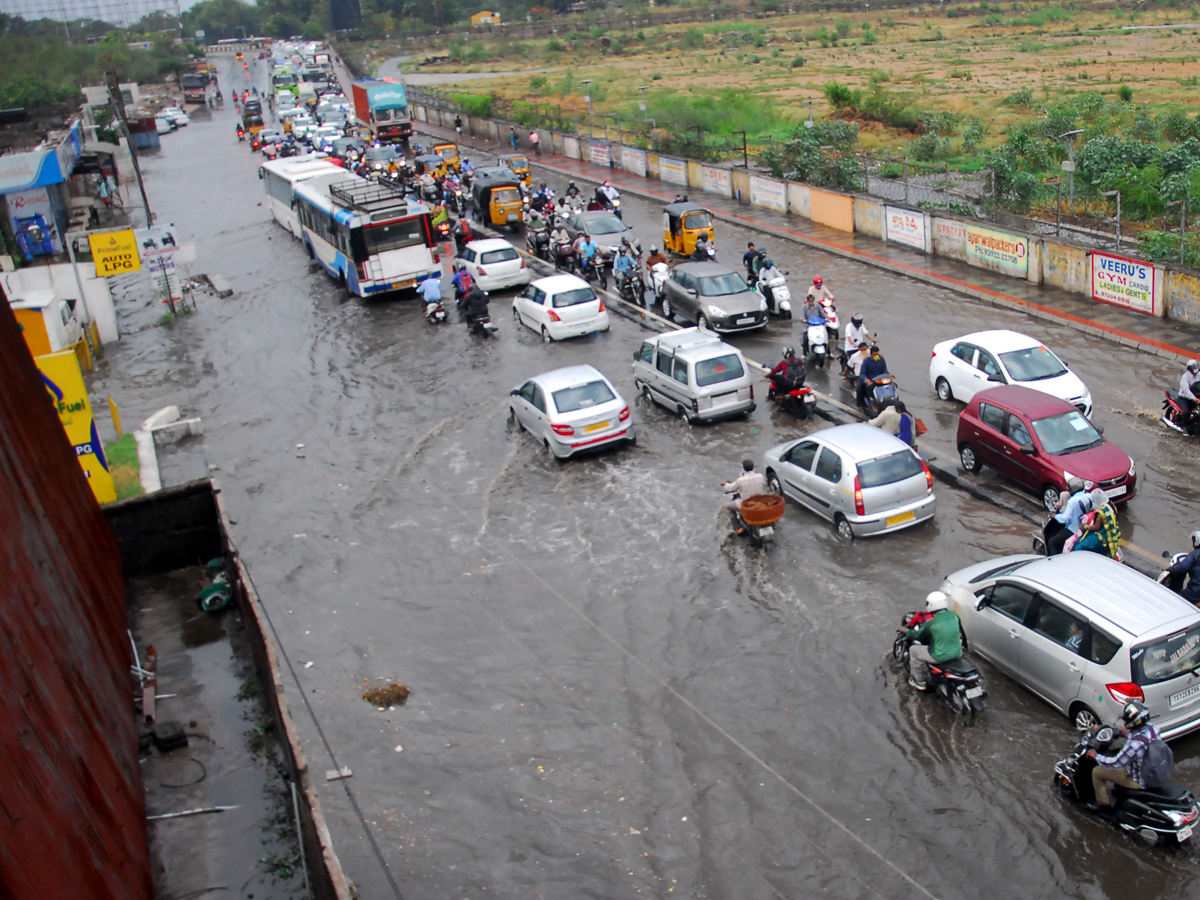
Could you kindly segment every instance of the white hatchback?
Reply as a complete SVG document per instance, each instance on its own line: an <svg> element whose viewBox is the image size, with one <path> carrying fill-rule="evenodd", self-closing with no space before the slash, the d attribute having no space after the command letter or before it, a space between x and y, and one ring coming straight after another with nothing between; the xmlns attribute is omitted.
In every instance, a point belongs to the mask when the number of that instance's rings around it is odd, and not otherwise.
<svg viewBox="0 0 1200 900"><path fill-rule="evenodd" d="M608 330L610 325L609 315L604 302L589 283L576 275L560 274L539 279L531 283L513 302L513 319L541 333L544 341L559 340Z"/></svg>
<svg viewBox="0 0 1200 900"><path fill-rule="evenodd" d="M1084 384L1057 356L1038 340L1006 329L969 334L958 339L941 342L933 347L929 372L931 384L940 399L969 402L977 392L1001 384L1016 384L1059 398L1073 405L1086 417L1090 417L1092 410L1092 397Z"/></svg>
<svg viewBox="0 0 1200 900"><path fill-rule="evenodd" d="M453 261L454 271L467 270L482 291L494 291L529 284L531 275L523 257L516 248L506 240L498 238L472 241L465 245Z"/></svg>

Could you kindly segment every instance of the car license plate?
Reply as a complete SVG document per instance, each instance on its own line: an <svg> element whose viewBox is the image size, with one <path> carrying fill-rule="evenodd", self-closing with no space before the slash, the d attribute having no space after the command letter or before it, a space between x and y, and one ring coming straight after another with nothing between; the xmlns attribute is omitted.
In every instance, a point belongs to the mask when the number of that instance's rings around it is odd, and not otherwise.
<svg viewBox="0 0 1200 900"><path fill-rule="evenodd" d="M585 433L591 433L605 429L609 427L610 423L609 421L604 421L602 422L594 423L585 427L584 430Z"/></svg>
<svg viewBox="0 0 1200 900"><path fill-rule="evenodd" d="M886 518L885 523L888 527L915 519L915 512L910 511L898 515Z"/></svg>
<svg viewBox="0 0 1200 900"><path fill-rule="evenodd" d="M736 320L738 324L749 324L755 321L755 316L743 316Z"/></svg>
<svg viewBox="0 0 1200 900"><path fill-rule="evenodd" d="M1123 485L1114 488L1105 490L1106 496L1110 499L1124 495L1127 490L1127 486Z"/></svg>
<svg viewBox="0 0 1200 900"><path fill-rule="evenodd" d="M1186 826L1178 830L1177 835L1177 839L1181 843L1190 839L1193 834L1193 826Z"/></svg>
<svg viewBox="0 0 1200 900"><path fill-rule="evenodd" d="M1200 683L1188 688L1169 697L1169 704L1173 707L1185 700L1200 694Z"/></svg>
<svg viewBox="0 0 1200 900"><path fill-rule="evenodd" d="M968 688L965 693L968 699L975 699L981 697L983 694L983 689L980 687L975 687L973 688Z"/></svg>
<svg viewBox="0 0 1200 900"><path fill-rule="evenodd" d="M391 285L392 289L401 289L413 286L416 282L416 279L408 279L400 282L396 282Z"/></svg>

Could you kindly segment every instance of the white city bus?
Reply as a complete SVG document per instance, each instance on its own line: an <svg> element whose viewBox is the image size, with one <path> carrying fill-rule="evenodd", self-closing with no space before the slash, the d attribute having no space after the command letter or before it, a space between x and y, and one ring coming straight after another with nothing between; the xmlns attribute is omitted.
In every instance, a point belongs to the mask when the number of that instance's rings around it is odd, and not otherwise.
<svg viewBox="0 0 1200 900"><path fill-rule="evenodd" d="M426 275L439 273L439 260L428 207L406 197L403 191L386 184L375 183L344 171L338 174L323 175L295 185L296 208L310 255L319 262L330 276L344 285L350 293L366 297L413 286Z"/></svg>
<svg viewBox="0 0 1200 900"><path fill-rule="evenodd" d="M323 175L346 175L345 170L323 158L306 155L278 159L265 162L261 165L260 170L272 214L277 221L286 228L298 239L303 239L302 229L295 210L295 186L306 180Z"/></svg>

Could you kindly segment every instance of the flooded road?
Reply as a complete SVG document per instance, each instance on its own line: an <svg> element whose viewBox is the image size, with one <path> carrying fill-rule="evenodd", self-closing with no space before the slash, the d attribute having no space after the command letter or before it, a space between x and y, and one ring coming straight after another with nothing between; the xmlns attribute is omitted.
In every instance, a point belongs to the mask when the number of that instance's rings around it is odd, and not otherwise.
<svg viewBox="0 0 1200 900"><path fill-rule="evenodd" d="M1052 765L1073 741L1066 719L991 669L988 711L971 727L905 686L887 654L898 618L955 568L1028 547L1029 522L939 483L936 522L883 539L841 543L826 524L791 506L769 555L733 538L719 513L721 481L736 475L739 460L828 422L799 423L762 405L748 420L698 428L636 400L637 448L560 465L506 423L506 393L530 375L570 363L591 362L633 399L630 355L647 331L618 315L609 334L552 346L512 324L502 297L492 297L500 338L483 344L456 322L430 327L413 301L366 302L346 297L269 216L252 153L235 139L232 106L163 139L165 151L144 163L155 211L198 240L199 270L226 275L238 291L169 326L155 325L160 311L129 299L119 309L128 337L107 350L92 389L112 393L131 422L170 402L204 418L207 461L216 468L242 551L300 687L289 698L344 867L363 897L462 897L949 898L1197 896L1192 856L1149 852L1064 804L1051 787ZM1142 492L1123 516L1129 537L1147 547L1178 546L1192 526L1194 478L1181 476L1189 447L1155 423L1156 385L1177 374L1158 360L875 270L772 240L767 245L798 287L819 269L840 299L841 312L863 311L935 444L949 444L958 407L936 403L925 374L932 342L984 327L1012 327L1043 336L1091 386L1106 434L1138 459ZM359 698L364 685L387 677L413 689L407 706L381 712ZM773 363L792 330L773 322L764 334L732 339L753 358ZM1178 782L1200 787L1196 740L1175 743ZM627 219L649 244L659 208L627 197ZM719 247L735 264L752 232L720 225ZM319 773L349 765L354 777L326 785ZM222 71L222 89L238 86L233 72Z"/></svg>

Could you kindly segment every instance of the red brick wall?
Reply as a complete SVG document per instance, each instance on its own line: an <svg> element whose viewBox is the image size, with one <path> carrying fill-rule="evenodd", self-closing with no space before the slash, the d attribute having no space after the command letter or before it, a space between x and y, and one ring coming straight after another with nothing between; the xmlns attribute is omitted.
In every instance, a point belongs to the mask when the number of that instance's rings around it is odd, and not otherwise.
<svg viewBox="0 0 1200 900"><path fill-rule="evenodd" d="M113 898L151 900L153 893L147 847L144 801L139 769L122 573L115 541L77 463L7 303L0 294L0 896L25 900Z"/></svg>

